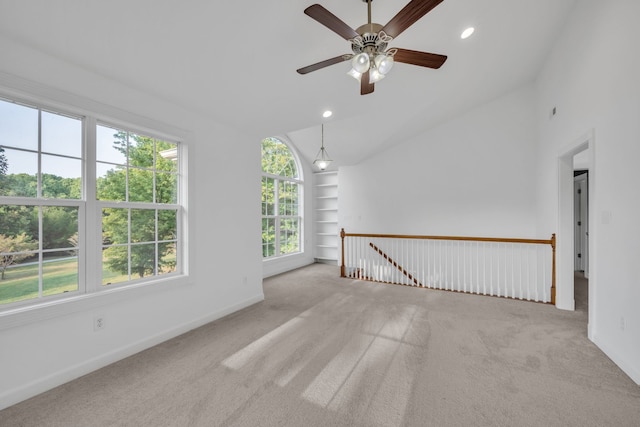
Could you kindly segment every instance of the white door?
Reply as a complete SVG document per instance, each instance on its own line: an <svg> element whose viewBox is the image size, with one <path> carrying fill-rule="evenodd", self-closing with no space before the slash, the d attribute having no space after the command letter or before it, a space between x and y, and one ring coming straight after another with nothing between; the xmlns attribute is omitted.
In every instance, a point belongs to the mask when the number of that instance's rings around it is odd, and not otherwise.
<svg viewBox="0 0 640 427"><path fill-rule="evenodd" d="M574 267L575 271L583 271L586 277L588 277L588 172L579 175L574 178L574 235L575 241L574 245L575 251L575 260Z"/></svg>

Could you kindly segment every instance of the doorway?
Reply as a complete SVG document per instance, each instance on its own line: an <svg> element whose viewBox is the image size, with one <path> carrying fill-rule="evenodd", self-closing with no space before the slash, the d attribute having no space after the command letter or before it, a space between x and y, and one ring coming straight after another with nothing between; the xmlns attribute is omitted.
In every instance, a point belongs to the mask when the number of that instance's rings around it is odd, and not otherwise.
<svg viewBox="0 0 640 427"><path fill-rule="evenodd" d="M588 237L586 241L587 248L586 256L583 262L589 277L586 294L590 310L588 312L588 333L591 337L590 325L593 325L592 318L595 312L594 307L597 302L594 298L588 298L594 295L596 273L594 270L596 254L594 250L597 237L597 231L594 227L593 215L588 215L589 211L593 213L595 180L595 147L594 134L592 130L580 138L560 149L558 153L558 208L557 272L556 276L557 282L556 306L561 309L570 310L575 310L576 306L575 295L575 247L574 174L575 169L584 169L589 171L585 202L587 206L587 227Z"/></svg>
<svg viewBox="0 0 640 427"><path fill-rule="evenodd" d="M594 175L593 166L594 144L593 131L560 150L558 158L558 178L559 190L558 208L557 277L557 291L556 304L558 308L569 310L575 310L574 279L576 253L575 248L576 244L575 219L575 191L574 170L579 169L589 170L589 184L586 190L587 196L585 202L588 206L593 204L593 185ZM586 242L589 247L586 253L586 263L593 266L593 228L588 223L586 229L591 231L591 238ZM585 267L586 271L591 272L590 267ZM588 207L584 210L588 213ZM591 222L587 217L587 223Z"/></svg>

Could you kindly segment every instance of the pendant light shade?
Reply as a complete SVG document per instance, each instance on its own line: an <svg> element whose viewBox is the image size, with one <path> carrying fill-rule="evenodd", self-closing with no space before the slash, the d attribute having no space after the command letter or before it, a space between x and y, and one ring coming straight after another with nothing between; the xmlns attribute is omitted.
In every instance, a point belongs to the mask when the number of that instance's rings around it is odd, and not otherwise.
<svg viewBox="0 0 640 427"><path fill-rule="evenodd" d="M324 147L324 126L322 123L321 128L321 147L313 163L315 165L322 171L326 170L329 165L332 161L328 155Z"/></svg>

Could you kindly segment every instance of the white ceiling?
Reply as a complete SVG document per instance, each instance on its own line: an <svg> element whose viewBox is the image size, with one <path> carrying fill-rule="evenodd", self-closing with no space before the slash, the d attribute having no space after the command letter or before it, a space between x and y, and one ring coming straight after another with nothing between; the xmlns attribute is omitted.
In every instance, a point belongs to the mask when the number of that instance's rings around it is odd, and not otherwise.
<svg viewBox="0 0 640 427"><path fill-rule="evenodd" d="M325 122L325 145L337 166L356 163L431 126L534 80L576 0L446 0L394 40L389 46L449 55L448 60L439 71L398 63L371 95L360 96L358 82L347 76L348 63L339 64L302 76L294 70L350 51L349 43L302 12L313 1L275 0L248 1L192 0L0 0L0 33L29 46L44 50L72 63L173 102L240 129L249 130L252 137L289 136L306 160L312 161L320 146L320 123ZM364 0L320 0L320 4L354 28L367 22L367 8ZM373 0L373 21L384 25L409 1L407 0ZM470 39L462 41L459 34L470 25L477 29ZM334 116L326 121L320 114L326 109L334 110Z"/></svg>

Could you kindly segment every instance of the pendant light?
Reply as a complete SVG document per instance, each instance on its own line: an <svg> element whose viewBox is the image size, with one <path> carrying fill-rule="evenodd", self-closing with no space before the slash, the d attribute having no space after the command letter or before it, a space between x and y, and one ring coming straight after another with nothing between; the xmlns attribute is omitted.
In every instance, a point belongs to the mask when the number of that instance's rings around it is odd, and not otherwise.
<svg viewBox="0 0 640 427"><path fill-rule="evenodd" d="M313 164L318 166L321 171L327 170L326 169L332 161L328 155L324 147L324 123L321 126L321 147L313 163Z"/></svg>

